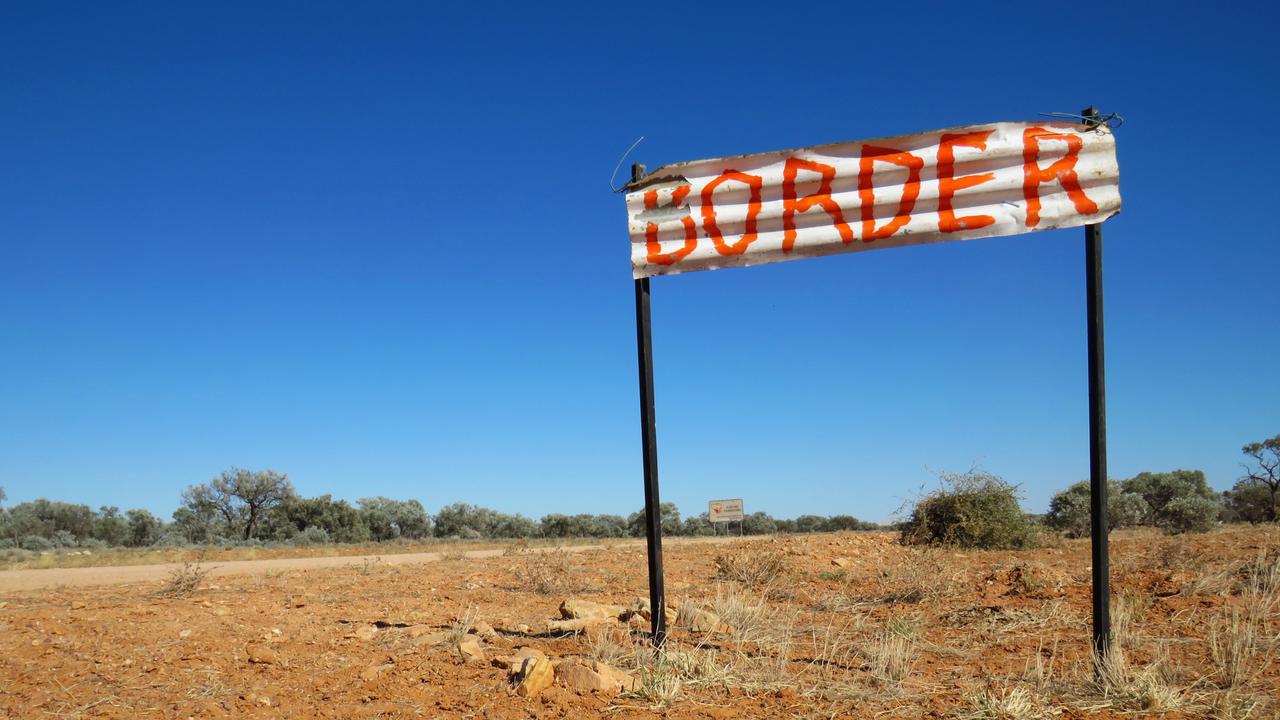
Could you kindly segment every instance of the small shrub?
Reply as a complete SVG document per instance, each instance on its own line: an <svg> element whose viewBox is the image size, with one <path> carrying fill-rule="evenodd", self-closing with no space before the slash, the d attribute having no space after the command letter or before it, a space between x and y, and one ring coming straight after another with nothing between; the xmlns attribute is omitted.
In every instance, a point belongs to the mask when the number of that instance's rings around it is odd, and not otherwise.
<svg viewBox="0 0 1280 720"><path fill-rule="evenodd" d="M951 545L968 548L989 549L1016 549L1034 547L1036 537L1035 527L1021 508L1017 488L996 475L976 469L961 474L941 474L942 487L918 500L902 531L902 543L916 545Z"/></svg>
<svg viewBox="0 0 1280 720"><path fill-rule="evenodd" d="M35 552L43 552L55 549L55 544L50 540L41 536L30 535L22 538L19 545L23 549Z"/></svg>
<svg viewBox="0 0 1280 720"><path fill-rule="evenodd" d="M0 538L0 550L12 549L16 547L16 544L14 540L10 538Z"/></svg>
<svg viewBox="0 0 1280 720"><path fill-rule="evenodd" d="M179 598L188 597L196 591L212 568L205 568L198 558L195 562L185 562L182 567L172 571L167 582L156 594L161 597Z"/></svg>
<svg viewBox="0 0 1280 720"><path fill-rule="evenodd" d="M327 531L323 527L309 526L307 528L290 538L288 544L294 546L308 546L329 544L331 540Z"/></svg>
<svg viewBox="0 0 1280 720"><path fill-rule="evenodd" d="M74 534L66 530L55 530L50 539L56 548L69 548L76 547L78 543Z"/></svg>

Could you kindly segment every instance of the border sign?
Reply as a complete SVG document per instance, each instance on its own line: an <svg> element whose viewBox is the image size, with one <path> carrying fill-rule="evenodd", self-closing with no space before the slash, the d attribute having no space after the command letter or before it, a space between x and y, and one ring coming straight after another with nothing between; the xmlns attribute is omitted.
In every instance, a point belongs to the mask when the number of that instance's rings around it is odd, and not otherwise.
<svg viewBox="0 0 1280 720"><path fill-rule="evenodd" d="M650 607L665 608L650 308L650 277L690 271L753 265L862 250L1084 226L1090 460L1093 647L1102 656L1111 649L1102 280L1102 222L1121 210L1115 142L1109 123L1092 106L1081 113L1079 123L993 123L888 138L672 164L647 174L643 165L634 164L626 198L634 283ZM652 643L661 649L666 639L665 611L651 613Z"/></svg>
<svg viewBox="0 0 1280 720"><path fill-rule="evenodd" d="M711 523L728 522L741 522L744 518L743 499L726 499L724 500L713 500L708 502L708 516Z"/></svg>
<svg viewBox="0 0 1280 720"><path fill-rule="evenodd" d="M900 136L665 165L628 187L627 202L633 276L637 278L699 270L762 264L806 257L953 240L1009 235L1102 222L1121 209L1114 137L1109 128L1062 123L1025 123L1003 122Z"/></svg>

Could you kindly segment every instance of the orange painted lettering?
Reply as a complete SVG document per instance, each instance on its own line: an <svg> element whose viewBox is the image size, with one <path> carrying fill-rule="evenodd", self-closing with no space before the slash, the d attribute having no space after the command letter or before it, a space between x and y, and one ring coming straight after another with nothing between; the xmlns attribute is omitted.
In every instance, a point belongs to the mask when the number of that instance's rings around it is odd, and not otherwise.
<svg viewBox="0 0 1280 720"><path fill-rule="evenodd" d="M650 222L646 227L646 239L647 261L654 264L669 265L678 262L694 250L697 246L696 225L691 216L682 217L685 239L683 247L668 253L663 253L658 238L658 224ZM692 188L688 185L681 185L672 192L672 206L679 207ZM644 200L646 209L653 209L657 207L658 193L655 189L645 192Z"/></svg>
<svg viewBox="0 0 1280 720"><path fill-rule="evenodd" d="M756 220L761 208L762 181L761 177L729 169L706 185L701 192L701 210L705 232L712 240L717 251L722 255L736 255L744 253L750 244L757 239L757 227ZM717 226L713 198L714 190L722 184L731 180L743 183L749 187L750 191L748 209L745 221L744 233L738 241L731 244L725 242L721 229Z"/></svg>
<svg viewBox="0 0 1280 720"><path fill-rule="evenodd" d="M890 148L863 145L860 161L858 183L861 206L862 238L865 243L890 236L907 224L920 190L920 174L924 164L922 159L910 153ZM873 184L874 164L877 160L898 165L908 169L908 178L903 190L896 215L880 229L875 228L874 208L875 204Z"/></svg>
<svg viewBox="0 0 1280 720"><path fill-rule="evenodd" d="M973 215L957 217L953 209L953 198L956 192L994 179L994 173L983 173L954 179L954 167L955 163L954 150L956 146L968 147L980 150L986 150L986 140L992 131L975 131L961 134L942 134L938 152L937 170L939 181L939 231L946 233L979 228L994 224L995 218L989 215Z"/></svg>
<svg viewBox="0 0 1280 720"><path fill-rule="evenodd" d="M782 247L783 252L789 252L793 249L797 233L795 227L795 214L805 212L814 206L818 206L830 216L845 245L854 241L853 231L845 221L840 206L831 199L831 184L836 172L835 168L823 163L791 157L787 159L784 169L783 191L784 205L783 216L784 236ZM813 193L797 199L796 181L799 170L803 170L820 173L821 177L818 189Z"/></svg>
<svg viewBox="0 0 1280 720"><path fill-rule="evenodd" d="M1056 133L1040 127L1024 129L1024 196L1027 202L1027 227L1034 227L1039 223L1041 204L1039 190L1040 184L1057 180L1072 201L1078 213L1086 215L1096 213L1098 209L1096 203L1086 196L1080 185L1075 168L1083 143L1079 136L1065 133ZM1058 140L1066 142L1067 150L1065 155L1042 170L1037 163L1041 144L1045 140Z"/></svg>

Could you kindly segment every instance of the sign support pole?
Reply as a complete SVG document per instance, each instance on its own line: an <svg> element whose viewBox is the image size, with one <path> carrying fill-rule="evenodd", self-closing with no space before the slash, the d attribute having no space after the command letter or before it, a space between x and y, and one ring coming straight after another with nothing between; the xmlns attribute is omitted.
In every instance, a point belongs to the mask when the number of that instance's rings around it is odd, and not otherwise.
<svg viewBox="0 0 1280 720"><path fill-rule="evenodd" d="M651 633L654 646L661 649L666 641L665 594L662 553L662 535L659 491L650 309L650 279L647 277L635 280L635 295L641 427L645 497L645 511L651 617ZM633 164L632 169L632 183L643 179L645 172L643 164Z"/></svg>
<svg viewBox="0 0 1280 720"><path fill-rule="evenodd" d="M1085 225L1085 243L1089 394L1091 550L1092 554L1092 636L1095 655L1101 661L1111 650L1108 517L1107 511L1108 478L1107 473L1104 356L1102 224ZM1081 113L1087 124L1095 125L1100 121L1097 109L1090 106Z"/></svg>

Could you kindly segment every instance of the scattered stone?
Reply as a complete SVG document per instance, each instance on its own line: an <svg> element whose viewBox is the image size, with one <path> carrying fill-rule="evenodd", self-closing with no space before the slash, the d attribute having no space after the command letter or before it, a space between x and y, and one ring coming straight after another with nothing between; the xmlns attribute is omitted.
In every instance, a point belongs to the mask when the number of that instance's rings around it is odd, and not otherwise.
<svg viewBox="0 0 1280 720"><path fill-rule="evenodd" d="M240 698L246 701L269 707L272 705L272 701L269 697L253 693L248 693L240 696Z"/></svg>
<svg viewBox="0 0 1280 720"><path fill-rule="evenodd" d="M193 632L189 629L182 629L179 633L179 638L185 638L189 637Z"/></svg>
<svg viewBox="0 0 1280 720"><path fill-rule="evenodd" d="M530 625L522 623L515 626L515 632L522 634L529 634L531 630Z"/></svg>
<svg viewBox="0 0 1280 720"><path fill-rule="evenodd" d="M591 692L613 693L625 690L634 690L637 686L637 681L631 675L600 662L574 658L563 661L555 666L555 677L569 689Z"/></svg>
<svg viewBox="0 0 1280 720"><path fill-rule="evenodd" d="M450 640L450 633L446 632L438 632L428 635L420 635L411 640L412 644L416 646L431 646L445 644Z"/></svg>
<svg viewBox="0 0 1280 720"><path fill-rule="evenodd" d="M530 698L535 697L544 690L552 685L554 678L554 670L550 661L544 657L531 657L525 659L519 671L515 677L517 695Z"/></svg>
<svg viewBox="0 0 1280 720"><path fill-rule="evenodd" d="M270 648L264 645L250 645L246 647L246 652L250 663L261 664L275 664L278 659L276 653Z"/></svg>
<svg viewBox="0 0 1280 720"><path fill-rule="evenodd" d="M378 634L378 629L373 625L361 625L355 629L351 636L364 641L372 640Z"/></svg>
<svg viewBox="0 0 1280 720"><path fill-rule="evenodd" d="M373 666L367 668L361 672L361 679L367 682L374 680L384 672L393 668L393 664L388 663L384 664Z"/></svg>
<svg viewBox="0 0 1280 720"><path fill-rule="evenodd" d="M479 621L474 624L471 630L471 632L481 637L490 638L495 637L499 634L492 626L485 622Z"/></svg>
<svg viewBox="0 0 1280 720"><path fill-rule="evenodd" d="M533 658L539 658L546 659L546 655L542 651L529 647L521 647L514 655L495 657L492 661L493 665L507 670L509 674L513 675L519 672L523 666L526 659Z"/></svg>
<svg viewBox="0 0 1280 720"><path fill-rule="evenodd" d="M840 568L844 568L849 567L850 561L844 558L838 558L840 557L832 559L831 563L836 567Z"/></svg>
<svg viewBox="0 0 1280 720"><path fill-rule="evenodd" d="M596 617L594 618L589 618L565 620L552 620L547 622L547 633L576 633L581 632L590 628L604 624L617 625L617 618L609 617Z"/></svg>
<svg viewBox="0 0 1280 720"><path fill-rule="evenodd" d="M677 617L676 625L688 628L693 633L733 633L733 628L720 620L719 616L712 612L698 608L690 604L682 605Z"/></svg>
<svg viewBox="0 0 1280 720"><path fill-rule="evenodd" d="M580 599L571 598L563 601L559 608L562 618L567 619L607 619L618 618L629 610L618 605L608 605Z"/></svg>
<svg viewBox="0 0 1280 720"><path fill-rule="evenodd" d="M83 601L73 601L70 606L70 610L78 610L85 609L88 605Z"/></svg>
<svg viewBox="0 0 1280 720"><path fill-rule="evenodd" d="M482 647L477 637L473 635L467 635L456 643L456 647L464 662L483 662L486 658Z"/></svg>
<svg viewBox="0 0 1280 720"><path fill-rule="evenodd" d="M649 600L644 598L636 598L628 608L628 615L638 615L646 621L652 622L652 615L651 604ZM675 624L677 614L676 609L669 605L664 606L664 613L667 624L671 625Z"/></svg>

